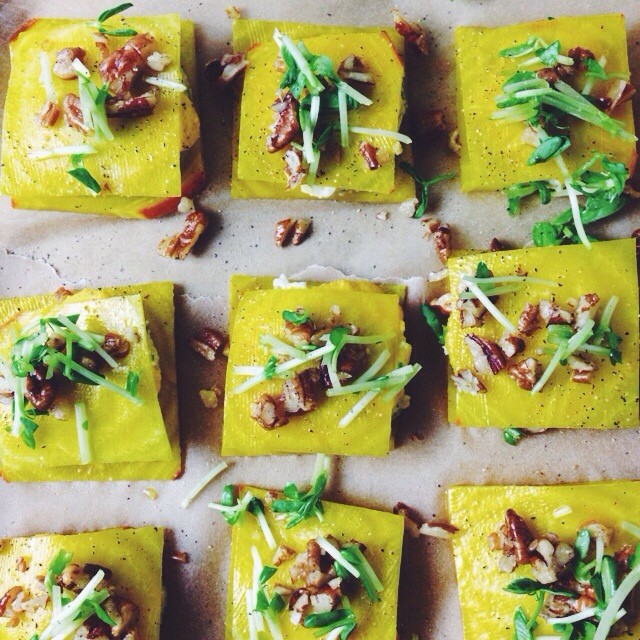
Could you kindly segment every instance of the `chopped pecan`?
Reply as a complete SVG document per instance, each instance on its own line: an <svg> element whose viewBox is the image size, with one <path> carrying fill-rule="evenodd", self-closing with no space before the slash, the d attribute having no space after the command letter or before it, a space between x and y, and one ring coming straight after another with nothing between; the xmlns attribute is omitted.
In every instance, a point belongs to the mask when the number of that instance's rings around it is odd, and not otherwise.
<svg viewBox="0 0 640 640"><path fill-rule="evenodd" d="M292 218L287 218L276 221L275 233L274 238L276 246L283 247L287 242L291 233L293 230L296 220Z"/></svg>
<svg viewBox="0 0 640 640"><path fill-rule="evenodd" d="M529 546L533 541L533 536L524 520L512 509L508 509L505 514L503 532L506 538L512 543L515 556L518 564L526 564L529 560L530 556L529 551Z"/></svg>
<svg viewBox="0 0 640 640"><path fill-rule="evenodd" d="M445 280L449 277L449 273L447 267L440 269L437 271L427 273L427 282L437 282Z"/></svg>
<svg viewBox="0 0 640 640"><path fill-rule="evenodd" d="M15 586L10 588L0 599L0 617L4 616L7 609L11 606L18 596L24 589L20 586Z"/></svg>
<svg viewBox="0 0 640 640"><path fill-rule="evenodd" d="M300 127L297 114L298 102L290 92L286 92L283 96L278 98L271 107L276 112L276 118L270 129L272 133L268 138L266 144L268 153L273 153L289 145L300 131Z"/></svg>
<svg viewBox="0 0 640 640"><path fill-rule="evenodd" d="M214 329L207 327L202 327L189 341L189 345L193 351L210 361L214 361L218 351L225 341L224 336L219 332Z"/></svg>
<svg viewBox="0 0 640 640"><path fill-rule="evenodd" d="M340 600L341 592L339 588L333 588L329 583L321 588L318 592L311 595L310 599L313 612L318 614L322 613L326 613L332 610Z"/></svg>
<svg viewBox="0 0 640 640"><path fill-rule="evenodd" d="M146 62L147 66L153 71L158 72L162 72L166 68L172 63L171 56L155 51L147 57Z"/></svg>
<svg viewBox="0 0 640 640"><path fill-rule="evenodd" d="M416 47L420 53L427 55L428 51L428 47L426 37L426 30L416 23L412 24L408 22L396 11L394 11L394 26L399 35L400 35L410 44Z"/></svg>
<svg viewBox="0 0 640 640"><path fill-rule="evenodd" d="M367 72L364 64L360 58L354 54L350 54L340 63L337 74L340 78L346 81L353 81L368 84L374 84L374 80L372 74Z"/></svg>
<svg viewBox="0 0 640 640"><path fill-rule="evenodd" d="M102 344L102 348L110 355L115 358L123 358L127 356L130 350L130 345L129 341L119 334L109 332L104 335Z"/></svg>
<svg viewBox="0 0 640 640"><path fill-rule="evenodd" d="M82 567L82 571L86 574L92 579L99 571L104 571L104 580L109 580L113 577L112 571L108 568L104 566L98 564L92 563L85 563Z"/></svg>
<svg viewBox="0 0 640 640"><path fill-rule="evenodd" d="M413 137L425 141L431 140L434 136L445 131L446 127L444 118L444 114L442 110L420 110L412 114L411 124L413 132Z"/></svg>
<svg viewBox="0 0 640 640"><path fill-rule="evenodd" d="M24 573L28 570L28 564L27 559L23 556L19 556L16 562L16 567L17 571Z"/></svg>
<svg viewBox="0 0 640 640"><path fill-rule="evenodd" d="M579 357L575 355L569 355L568 362L572 372L571 380L578 383L591 384L594 373L597 369L595 363L590 360L585 356L582 355Z"/></svg>
<svg viewBox="0 0 640 640"><path fill-rule="evenodd" d="M231 19L237 19L241 17L241 11L237 6L233 5L229 5L225 7L225 12L228 18Z"/></svg>
<svg viewBox="0 0 640 640"><path fill-rule="evenodd" d="M532 356L510 366L506 370L508 375L517 382L518 386L522 389L530 391L535 385L539 379L542 373L542 367L538 360Z"/></svg>
<svg viewBox="0 0 640 640"><path fill-rule="evenodd" d="M540 306L527 302L518 319L517 326L519 332L526 336L532 335L538 327L539 307Z"/></svg>
<svg viewBox="0 0 640 640"><path fill-rule="evenodd" d="M295 551L286 545L280 544L275 550L272 562L275 567L280 566L284 562L295 555Z"/></svg>
<svg viewBox="0 0 640 640"><path fill-rule="evenodd" d="M60 110L56 104L50 100L46 100L42 108L35 117L36 124L43 127L52 127L57 121L60 114Z"/></svg>
<svg viewBox="0 0 640 640"><path fill-rule="evenodd" d="M476 371L481 374L496 374L506 367L506 359L504 354L498 345L494 342L480 337L471 333L464 335L464 340L472 356Z"/></svg>
<svg viewBox="0 0 640 640"><path fill-rule="evenodd" d="M586 293L588 294L581 295L576 304L574 326L576 330L584 326L587 321L594 318L597 310L597 305L599 301L599 296L594 293Z"/></svg>
<svg viewBox="0 0 640 640"><path fill-rule="evenodd" d="M635 551L635 547L627 544L622 547L614 553L614 559L620 571L625 572L630 569L630 559L632 558Z"/></svg>
<svg viewBox="0 0 640 640"><path fill-rule="evenodd" d="M217 87L223 89L229 86L246 68L248 64L244 53L235 53L231 54L227 53L218 59L211 60L205 67L205 76L210 83L215 83Z"/></svg>
<svg viewBox="0 0 640 640"><path fill-rule="evenodd" d="M103 603L103 607L105 611L115 624L110 628L110 632L113 638L126 640L125 634L133 629L138 620L139 614L139 609L134 603L125 598L118 596L112 596Z"/></svg>
<svg viewBox="0 0 640 640"><path fill-rule="evenodd" d="M437 254L440 260L445 265L451 254L451 230L448 224L440 224L434 232L433 235L434 246Z"/></svg>
<svg viewBox="0 0 640 640"><path fill-rule="evenodd" d="M362 373L367 363L367 353L366 349L363 345L351 344L345 344L339 352L337 363L337 369L339 373L346 374L351 377L355 377Z"/></svg>
<svg viewBox="0 0 640 640"><path fill-rule="evenodd" d="M547 82L552 85L559 80L559 76L555 69L550 67L546 67L541 69L536 72L537 77Z"/></svg>
<svg viewBox="0 0 640 640"><path fill-rule="evenodd" d="M498 342L499 346L508 360L525 349L525 344L523 339L515 335L505 332Z"/></svg>
<svg viewBox="0 0 640 640"><path fill-rule="evenodd" d="M301 579L307 588L320 588L336 577L333 567L333 562L332 558L323 553L316 541L313 539L307 542L305 551L297 555L295 562L289 569L289 573L293 581ZM340 543L334 538L329 535L328 539L336 548L340 549Z"/></svg>
<svg viewBox="0 0 640 640"><path fill-rule="evenodd" d="M459 317L462 328L477 327L483 325L483 318L486 313L486 308L477 300L473 299L463 300L459 299L456 303L456 308L459 314Z"/></svg>
<svg viewBox="0 0 640 640"><path fill-rule="evenodd" d="M282 398L284 403L284 407L287 414L304 413L315 409L320 387L320 374L318 369L311 368L295 374L290 378L285 381L282 392Z"/></svg>
<svg viewBox="0 0 640 640"><path fill-rule="evenodd" d="M74 59L78 59L81 63L83 61L87 51L80 47L67 47L58 51L52 67L52 72L61 79L74 79L77 77L72 65Z"/></svg>
<svg viewBox="0 0 640 640"><path fill-rule="evenodd" d="M462 369L450 377L458 390L464 393L475 395L486 392L486 388L480 380L468 369Z"/></svg>
<svg viewBox="0 0 640 640"><path fill-rule="evenodd" d="M296 347L309 344L316 330L315 325L311 319L308 319L300 324L296 324L286 321L284 323L284 328L287 338L291 340Z"/></svg>
<svg viewBox="0 0 640 640"><path fill-rule="evenodd" d="M287 189L291 189L296 187L305 179L307 172L304 168L302 160L302 152L296 149L290 148L285 153L283 157L284 163L285 164L284 171L287 178Z"/></svg>
<svg viewBox="0 0 640 640"><path fill-rule="evenodd" d="M435 309L441 313L448 316L453 312L453 296L449 291L436 298L428 302L428 306Z"/></svg>
<svg viewBox="0 0 640 640"><path fill-rule="evenodd" d="M94 32L91 34L94 42L100 54L102 61L109 55L109 41L107 36L99 32Z"/></svg>
<svg viewBox="0 0 640 640"><path fill-rule="evenodd" d="M156 50L156 41L149 33L142 33L134 36L121 47L108 55L99 65L98 71L102 81L108 85L109 94L114 97L122 99L134 96L140 93L142 76L147 67L146 62L147 57Z"/></svg>
<svg viewBox="0 0 640 640"><path fill-rule="evenodd" d="M538 307L540 316L547 326L555 324L571 324L573 321L573 315L569 312L559 307L555 302L547 300L540 300Z"/></svg>
<svg viewBox="0 0 640 640"><path fill-rule="evenodd" d="M65 123L69 126L86 135L89 131L89 127L84 122L79 99L74 93L69 93L64 96L62 103L63 109L63 118Z"/></svg>
<svg viewBox="0 0 640 640"><path fill-rule="evenodd" d="M45 411L49 409L55 400L56 392L53 379L46 380L46 368L43 366L36 366L32 372L27 375L26 384L25 396L32 405L38 411Z"/></svg>
<svg viewBox="0 0 640 640"><path fill-rule="evenodd" d="M589 533L591 538L595 540L599 538L604 542L605 546L611 545L614 533L614 530L596 521L592 520L583 524L583 527L586 528Z"/></svg>
<svg viewBox="0 0 640 640"><path fill-rule="evenodd" d="M188 214L186 217L183 229L178 233L162 239L158 246L158 253L163 256L175 259L184 259L190 252L208 225L208 219L203 212L195 211Z"/></svg>
<svg viewBox="0 0 640 640"><path fill-rule="evenodd" d="M580 47L576 47L568 50L568 57L572 58L576 66L581 65L585 59L590 59L595 60L594 54L588 49Z"/></svg>
<svg viewBox="0 0 640 640"><path fill-rule="evenodd" d="M377 148L373 146L370 142L366 141L362 141L359 146L359 152L363 159L365 166L370 170L375 170L380 167L380 163L377 157Z"/></svg>
<svg viewBox="0 0 640 640"><path fill-rule="evenodd" d="M437 231L441 224L440 220L432 217L422 217L421 224L424 229L424 237L428 237Z"/></svg>
<svg viewBox="0 0 640 640"><path fill-rule="evenodd" d="M181 564L185 564L189 563L190 559L188 553L184 551L176 551L171 552L171 558L172 560Z"/></svg>
<svg viewBox="0 0 640 640"><path fill-rule="evenodd" d="M250 408L250 416L266 429L271 429L285 425L289 421L287 420L284 400L280 397L275 397L269 394L262 394L257 400L251 403Z"/></svg>
<svg viewBox="0 0 640 640"><path fill-rule="evenodd" d="M622 104L630 100L635 95L636 91L634 87L628 82L624 80L620 80L615 83L608 93L607 97L611 99L611 103L607 110L608 113L612 113Z"/></svg>
<svg viewBox="0 0 640 640"><path fill-rule="evenodd" d="M300 218L295 221L293 229L293 233L291 241L294 246L301 244L305 240L309 233L311 228L311 220L307 218Z"/></svg>
<svg viewBox="0 0 640 640"><path fill-rule="evenodd" d="M310 593L308 589L304 588L298 588L291 595L289 601L290 621L291 619L292 624L297 625L301 624L304 616L310 607L311 602L310 599Z"/></svg>
<svg viewBox="0 0 640 640"><path fill-rule="evenodd" d="M107 98L105 105L107 116L114 117L133 118L146 116L152 113L157 102L157 98L155 90L150 90L140 95L134 96L127 95L122 98Z"/></svg>

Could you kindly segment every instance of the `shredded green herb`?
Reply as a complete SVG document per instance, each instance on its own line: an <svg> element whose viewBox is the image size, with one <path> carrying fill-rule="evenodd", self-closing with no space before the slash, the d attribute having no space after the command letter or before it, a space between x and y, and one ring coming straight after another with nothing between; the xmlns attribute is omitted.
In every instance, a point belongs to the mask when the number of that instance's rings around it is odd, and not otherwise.
<svg viewBox="0 0 640 640"><path fill-rule="evenodd" d="M400 162L398 166L413 179L416 187L416 195L418 203L412 217L418 219L424 216L427 210L429 193L429 187L441 181L452 179L456 176L456 172L449 172L443 173L428 179L425 179L419 175L414 167L410 163L404 162Z"/></svg>
<svg viewBox="0 0 640 640"><path fill-rule="evenodd" d="M282 316L285 321L290 323L296 326L298 326L306 322L309 318L309 313L303 310L297 311L284 310L282 313Z"/></svg>
<svg viewBox="0 0 640 640"><path fill-rule="evenodd" d="M264 367L264 375L267 380L272 378L275 374L277 363L277 359L275 355L271 355L267 361Z"/></svg>
<svg viewBox="0 0 640 640"><path fill-rule="evenodd" d="M425 303L421 304L421 312L427 324L433 332L439 344L444 345L445 344L446 328L446 324L443 324L439 318L435 310L434 310Z"/></svg>
<svg viewBox="0 0 640 640"><path fill-rule="evenodd" d="M108 29L102 24L112 17L134 6L133 3L126 2L106 10L101 13L95 22L88 23L88 26L97 29L100 33L116 37L129 37L137 35L137 31L133 29L129 28Z"/></svg>
<svg viewBox="0 0 640 640"><path fill-rule="evenodd" d="M525 435L521 429L511 427L503 429L503 438L506 443L513 446L517 445L523 437Z"/></svg>
<svg viewBox="0 0 640 640"><path fill-rule="evenodd" d="M95 179L85 167L84 167L82 154L77 154L70 157L71 168L66 171L68 173L91 191L95 195L101 192L101 187Z"/></svg>

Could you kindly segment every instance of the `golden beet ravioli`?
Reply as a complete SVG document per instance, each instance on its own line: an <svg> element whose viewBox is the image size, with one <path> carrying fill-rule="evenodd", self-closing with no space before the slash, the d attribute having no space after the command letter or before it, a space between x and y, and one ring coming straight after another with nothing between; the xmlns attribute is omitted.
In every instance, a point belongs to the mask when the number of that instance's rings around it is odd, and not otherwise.
<svg viewBox="0 0 640 640"><path fill-rule="evenodd" d="M376 576L378 600L372 602L361 587L350 593L348 600L344 599L329 616L343 614L350 609L356 625L355 630L349 637L365 640L395 640L398 593L404 526L403 518L397 515L358 507L323 501L324 513L322 523L315 517L304 520L291 529L269 509L265 509L265 518L274 538L270 547L266 540L257 519L246 513L242 516L242 520L232 527L225 640L245 640L255 637L250 630L259 614L251 614L247 607L247 602L253 602L253 596L246 595L256 584L256 574L274 564L274 553L280 557L275 572L261 573L270 577L263 583L263 590L272 591L276 584L292 584L292 571L299 558L295 557L309 550L309 543L322 537L336 549L340 546L344 549L356 541L364 546L363 556ZM267 623L278 626L282 639L312 640L322 629L292 622L294 612L280 609ZM265 504L281 495L249 487L246 491ZM334 622L333 626L344 630L347 623ZM341 638L339 629L334 637Z"/></svg>
<svg viewBox="0 0 640 640"><path fill-rule="evenodd" d="M97 603L116 625L108 624L118 635L100 634L101 638L159 640L163 597L162 564L164 532L161 528L145 527L141 528L121 528L65 535L51 534L5 539L0 542L0 591L3 595L0 616L0 640L29 640L36 637L63 637L50 632L64 633L66 638L77 629L78 634L84 634L91 628L103 629L94 614L95 606L88 608L88 602ZM57 613L53 612L53 601L68 598L67 609L56 606ZM89 635L76 635L72 637L99 637ZM104 573L101 581L98 572ZM87 584L93 578L93 585Z"/></svg>
<svg viewBox="0 0 640 640"><path fill-rule="evenodd" d="M193 102L196 89L194 26L175 14L144 17L115 16L107 23L110 28L124 28L151 36L155 41L154 48L170 66L158 73L147 67L146 74L157 74L167 85L146 88L156 92L155 105L150 115L108 118L113 139L69 126L61 113L51 127L33 123L47 99L63 110L63 100L70 94L82 94L77 76L65 80L51 72L58 50L78 47L84 50L83 63L90 74L90 84L103 85L98 70L102 56L94 41L91 28L83 19L39 18L28 21L14 35L10 44L11 70L5 104L2 137L2 173L0 188L16 208L98 213L125 217L152 218L174 211L182 195L192 197L203 187L205 180L200 145L199 121ZM82 165L96 181L100 192L96 194L68 173L73 152L82 158ZM107 46L112 54L127 43L130 36L107 36ZM188 92L171 89L171 83L188 87Z"/></svg>
<svg viewBox="0 0 640 640"><path fill-rule="evenodd" d="M577 573L587 584L597 562L589 563L601 543L602 565L614 566L613 553L625 548L626 557L638 545L640 532L640 514L637 507L640 483L631 481L549 486L458 486L450 489L448 495L451 523L460 530L453 537L456 569L465 640L503 640L514 634L514 623L526 626L530 634L517 637L570 637L562 634L574 631L572 624L583 625L590 635L579 635L577 628L573 637L594 638L593 630L599 626L597 638L604 640L610 637L638 637L640 622L632 616L624 619L627 632L619 627L620 633L609 634L610 626L623 602L615 602L605 586L602 606L593 599L582 601L582 613L576 616L570 607L557 609L547 622L536 612L536 601L532 596L540 587L567 592L564 602L577 602L578 595L572 594L576 581L566 580L565 584L551 581L560 570L557 564L570 560L565 570ZM517 522L516 516L522 520L532 539L548 538L555 548L563 544L552 574L537 574L546 584L535 581L527 558L517 565L501 560L500 555L507 546L499 548L502 536L513 541L513 534L501 530L509 509L509 522ZM627 561L625 566L615 570L613 580L622 597L629 587L635 588L640 577L640 564L632 570ZM537 591L547 599L542 614L548 618L552 594ZM600 619L592 617L597 608L608 611ZM567 621L554 629L551 625L562 617ZM499 562L511 572L499 570ZM556 604L563 601L560 595Z"/></svg>
<svg viewBox="0 0 640 640"><path fill-rule="evenodd" d="M403 40L393 29L378 27L352 27L238 19L233 24L233 51L245 53L248 62L235 120L231 195L237 198L309 198L320 197L352 201L401 202L414 197L414 187L410 177L396 168L396 154L401 153L400 142L409 140L398 134L404 112L403 81L404 77ZM365 83L350 80L360 96L360 104L345 97L344 122L357 131L346 130L339 136L330 132L339 112L336 95L329 95L334 84L330 83L319 93L317 114L311 107L312 119L317 119L313 134L303 142L302 130L293 143L304 143L300 152L303 165L296 174L301 179L287 179L284 162L298 152L297 146L287 145L269 152L266 144L276 114L272 108L284 71L275 64L280 50L273 37L283 37L313 60L316 55L333 66L332 73L339 72L342 60L355 59L365 67L353 71L358 78L367 78ZM362 143L369 143L376 149L377 167L373 169L366 165L360 150ZM318 153L319 165L314 169L312 157ZM300 99L301 109L305 102L304 90ZM407 146L403 158L410 159ZM318 72L318 77L326 77L325 73ZM332 140L340 136L340 144Z"/></svg>
<svg viewBox="0 0 640 640"><path fill-rule="evenodd" d="M10 404L0 404L0 473L10 481L149 479L172 479L181 471L175 367L173 284L164 282L88 289L60 297L45 295L0 300L0 382Z"/></svg>
<svg viewBox="0 0 640 640"><path fill-rule="evenodd" d="M455 29L455 50L457 85L457 107L461 149L461 187L463 191L504 189L516 183L562 178L561 170L554 161L528 165L526 161L533 150L523 134L526 123L520 118L491 119L497 108L498 95L504 98L504 82L517 71L536 70L545 64L529 66L529 62L535 54L535 44L522 58L499 54L538 37L553 46L557 40L563 53L575 47L587 49L602 63L606 60L606 71L618 74L614 82L629 75L626 34L624 16L620 14L605 14L553 18L493 28L470 26L460 26ZM631 172L636 159L635 144L632 136L626 139L613 136L591 122L571 118L570 146L562 153L568 170L573 171L589 159L594 152L604 153L623 163ZM629 133L635 131L631 102L624 102L611 114ZM582 93L586 80L582 71L573 73L568 81L582 83L576 88ZM526 99L514 98L512 107ZM602 89L608 90L612 83L609 79ZM594 110L594 122L602 119ZM564 88L566 93L571 94L571 88ZM582 102L573 93L570 97Z"/></svg>
<svg viewBox="0 0 640 640"><path fill-rule="evenodd" d="M402 305L406 290L402 286L377 284L360 280L339 280L332 282L290 282L283 276L275 278L233 275L230 282L230 347L226 382L222 455L265 455L277 453L317 453L382 456L389 452L392 437L391 422L397 408L405 402L404 387L419 370L419 365L409 365L410 347L405 340Z"/></svg>
<svg viewBox="0 0 640 640"><path fill-rule="evenodd" d="M457 425L471 427L495 427L638 428L638 284L635 239L593 243L590 250L579 244L465 255L448 261L452 312L447 325L445 344L451 370L448 391L449 421ZM497 313L489 312L470 288L470 282L485 291ZM534 313L527 323L525 307Z"/></svg>

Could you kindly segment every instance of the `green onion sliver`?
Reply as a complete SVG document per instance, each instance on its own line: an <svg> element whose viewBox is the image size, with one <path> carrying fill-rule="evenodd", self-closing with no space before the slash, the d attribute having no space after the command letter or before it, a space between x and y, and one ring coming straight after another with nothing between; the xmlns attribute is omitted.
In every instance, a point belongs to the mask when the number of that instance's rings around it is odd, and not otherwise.
<svg viewBox="0 0 640 640"><path fill-rule="evenodd" d="M610 330L610 325L613 314L619 301L618 297L614 295L608 301L602 313L595 331L596 336L594 343L597 345L601 344L605 332Z"/></svg>
<svg viewBox="0 0 640 640"><path fill-rule="evenodd" d="M362 552L357 546L354 546L349 549L359 560L362 570L370 580L376 591L381 592L384 588L382 583L366 558Z"/></svg>
<svg viewBox="0 0 640 640"><path fill-rule="evenodd" d="M258 509L255 514L257 520L261 530L270 549L274 550L277 546L275 539L267 521L264 513L262 509Z"/></svg>
<svg viewBox="0 0 640 640"><path fill-rule="evenodd" d="M254 597L252 589L247 588L245 592L245 599L247 619L248 626L249 632L249 640L258 640L258 633L256 627L255 617L255 613L253 610L255 597Z"/></svg>
<svg viewBox="0 0 640 640"><path fill-rule="evenodd" d="M525 276L512 275L508 276L497 276L495 277L481 278L469 276L465 276L465 280L477 283L520 283L518 282L537 284L551 286L559 286L557 282L532 276Z"/></svg>
<svg viewBox="0 0 640 640"><path fill-rule="evenodd" d="M613 625L620 617L620 611L625 611L621 607L629 594L640 581L640 564L637 564L627 575L623 580L615 592L601 616L600 621L596 630L593 640L606 640Z"/></svg>
<svg viewBox="0 0 640 640"><path fill-rule="evenodd" d="M267 610L269 611L264 612L264 619L267 625L270 634L273 640L283 640L283 635L278 622L271 611Z"/></svg>
<svg viewBox="0 0 640 640"><path fill-rule="evenodd" d="M307 80L311 95L315 95L324 90L324 86L316 76L312 70L308 62L299 49L295 45L289 36L280 33L278 29L275 29L273 37L276 43L280 47L284 47L293 58L300 70Z"/></svg>
<svg viewBox="0 0 640 640"><path fill-rule="evenodd" d="M318 536L316 539L317 544L339 564L356 578L360 578L360 574L359 570L343 557L338 549L322 536Z"/></svg>
<svg viewBox="0 0 640 640"><path fill-rule="evenodd" d="M339 640L340 637L342 633L347 627L345 626L341 626L336 628L331 631L326 635L324 640Z"/></svg>
<svg viewBox="0 0 640 640"><path fill-rule="evenodd" d="M24 392L23 379L18 377L13 377L14 385L14 407L13 414L14 412L11 434L16 437L20 435L20 431L22 426L20 419L24 412Z"/></svg>
<svg viewBox="0 0 640 640"><path fill-rule="evenodd" d="M51 588L51 599L52 603L53 617L58 615L62 607L62 591L60 585L54 584Z"/></svg>
<svg viewBox="0 0 640 640"><path fill-rule="evenodd" d="M187 86L182 83L176 81L161 77L153 76L146 76L142 79L147 83L158 87L176 91L181 92L187 91Z"/></svg>
<svg viewBox="0 0 640 640"><path fill-rule="evenodd" d="M592 89L595 82L595 77L587 77L587 79L581 93L585 96L590 95ZM603 69L606 65L607 60L604 55L599 58L598 63Z"/></svg>
<svg viewBox="0 0 640 640"><path fill-rule="evenodd" d="M489 289L485 289L485 294L490 297L516 292L521 290L522 288L520 285L514 284L495 287ZM477 296L473 293L469 291L463 291L459 293L458 297L460 300L464 300L477 299Z"/></svg>
<svg viewBox="0 0 640 640"><path fill-rule="evenodd" d="M604 541L602 537L598 536L595 540L595 549L596 553L595 560L595 573L601 573L602 566L604 555Z"/></svg>
<svg viewBox="0 0 640 640"><path fill-rule="evenodd" d="M569 625L592 617L598 613L599 609L595 607L590 607L583 610L575 614L564 617L558 618L553 618L553 624L565 625Z"/></svg>
<svg viewBox="0 0 640 640"><path fill-rule="evenodd" d="M86 406L84 402L80 401L74 404L77 436L79 449L80 464L85 465L91 462L92 457L88 432L88 420L86 410Z"/></svg>
<svg viewBox="0 0 640 640"><path fill-rule="evenodd" d="M578 236L585 247L590 250L591 248L591 243L587 237L581 217L580 205L577 198L578 192L573 187L569 179L565 183L571 207L573 220Z"/></svg>
<svg viewBox="0 0 640 640"><path fill-rule="evenodd" d="M272 347L271 352L277 355L287 355L294 358L303 358L307 355L305 352L290 345L272 335L266 334L260 336L259 340L260 344Z"/></svg>
<svg viewBox="0 0 640 640"><path fill-rule="evenodd" d="M47 100L53 103L57 103L57 95L53 83L51 68L47 54L42 50L39 55L40 65L41 69L39 79L44 88Z"/></svg>
<svg viewBox="0 0 640 640"><path fill-rule="evenodd" d="M206 487L209 483L225 470L228 466L226 462L222 461L203 476L184 499L181 504L181 509L186 509L189 505Z"/></svg>
<svg viewBox="0 0 640 640"><path fill-rule="evenodd" d="M354 380L354 384L366 382L374 378L383 367L389 359L391 355L389 349L384 349L366 371Z"/></svg>
<svg viewBox="0 0 640 640"><path fill-rule="evenodd" d="M93 147L89 145L71 145L69 146L62 146L52 147L48 149L39 149L31 151L27 154L27 158L31 160L36 160L47 159L57 157L66 157L74 155L87 155L96 154L97 150Z"/></svg>
<svg viewBox="0 0 640 640"><path fill-rule="evenodd" d="M357 102L365 106L369 106L373 104L373 101L355 89L347 83L342 81L337 84L338 90L342 89L343 92Z"/></svg>
<svg viewBox="0 0 640 640"><path fill-rule="evenodd" d="M234 365L232 370L234 375L249 376L254 376L259 374L264 371L264 366L252 365Z"/></svg>
<svg viewBox="0 0 640 640"><path fill-rule="evenodd" d="M508 331L512 334L516 334L517 331L514 325L497 308L485 294L476 283L469 279L471 276L463 276L462 279L470 290L475 294L477 298L491 315Z"/></svg>
<svg viewBox="0 0 640 640"><path fill-rule="evenodd" d="M344 427L349 425L376 397L380 393L380 389L372 389L365 394L338 422L338 427Z"/></svg>
<svg viewBox="0 0 640 640"><path fill-rule="evenodd" d="M338 86L338 96L339 116L340 126L341 146L345 148L349 146L349 132L348 115L347 98L344 88L343 90L344 84L343 83Z"/></svg>
<svg viewBox="0 0 640 640"><path fill-rule="evenodd" d="M356 126L350 126L349 129L353 133L365 135L383 137L394 139L404 144L411 144L412 142L411 138L399 132L381 129Z"/></svg>
<svg viewBox="0 0 640 640"><path fill-rule="evenodd" d="M96 352L108 363L110 367L114 368L118 367L118 363L114 360L112 356L108 354L94 338L71 321L66 316L58 316L57 320L61 322L66 328L80 338L85 341L86 345L91 345Z"/></svg>
<svg viewBox="0 0 640 640"><path fill-rule="evenodd" d="M405 379L412 376L420 370L420 365L406 365L393 370L382 376L362 383L354 383L336 388L331 388L327 389L326 393L328 397L344 395L377 389L378 390L394 387L401 383L404 387Z"/></svg>
<svg viewBox="0 0 640 640"><path fill-rule="evenodd" d="M383 402L388 402L392 400L403 388L407 386L412 379L421 371L422 367L419 363L412 365L413 371L404 378L400 383L393 387L391 387L383 397Z"/></svg>
<svg viewBox="0 0 640 640"><path fill-rule="evenodd" d="M640 539L640 526L634 524L627 521L622 521L620 524L620 528L624 531Z"/></svg>
<svg viewBox="0 0 640 640"><path fill-rule="evenodd" d="M321 102L320 96L314 95L311 98L310 110L309 119L314 130L318 120L320 110Z"/></svg>

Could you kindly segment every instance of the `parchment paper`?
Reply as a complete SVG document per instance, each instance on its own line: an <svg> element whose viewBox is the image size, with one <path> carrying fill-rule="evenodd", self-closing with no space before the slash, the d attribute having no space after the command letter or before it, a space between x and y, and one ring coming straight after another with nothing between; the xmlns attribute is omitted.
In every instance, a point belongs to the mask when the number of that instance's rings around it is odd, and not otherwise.
<svg viewBox="0 0 640 640"><path fill-rule="evenodd" d="M179 481L147 483L0 484L0 537L47 531L67 532L120 525L158 524L171 529L175 548L189 552L190 564L167 563L168 597L162 639L217 640L223 636L229 534L226 524L205 506L207 501L218 497L223 482L246 482L278 489L286 479L305 483L314 462L309 455L230 460L232 467L185 512L178 506L193 484L218 460L222 410L204 410L198 398L198 389L223 384L224 359L208 364L191 353L185 344L194 329L205 324L226 330L227 280L231 273L294 274L313 264L330 266L344 273L370 278L423 276L439 267L430 242L422 237L421 225L400 212L396 206L230 200L228 193L230 111L201 86L201 119L211 185L201 200L213 219L203 243L182 263L157 256L156 241L181 227L182 215L155 221L124 221L105 217L11 210L6 199L0 201L0 296L12 296L52 290L63 284L69 288L163 279L177 283L177 341L185 473ZM426 517L446 517L445 490L451 483L545 483L640 477L637 431L555 431L527 439L514 449L503 443L500 431L455 429L446 423L444 358L413 308L409 311L408 330L415 356L425 369L411 386L412 406L398 421L398 447L385 459L336 459L327 498L389 510L399 499L415 507ZM559 2L547 0L525 3L509 0L404 0L398 3L407 18L420 19L430 32L431 56L408 59L408 95L412 107L443 108L451 129L455 123L452 30L457 24L500 24L558 14ZM457 640L461 633L451 550L447 541L421 539L406 540L399 610L401 639L418 631L422 639ZM485 248L494 235L521 247L534 220L552 212L533 207L516 219L508 218L500 194L461 195L455 182L436 187L431 203L436 215L453 226L455 246ZM235 0L246 17L349 24L391 24L390 4L376 0L275 1ZM227 0L193 1L137 0L135 13L176 11L195 21L200 64L228 49L231 24L224 11ZM17 0L0 4L2 39L27 17L43 15L96 17L105 2ZM639 67L640 5L635 1L567 0L561 6L563 15L621 11L627 14L632 72L637 84ZM312 216L314 232L302 246L278 249L271 240L275 221L285 215ZM419 166L427 176L455 167L456 159L441 139L420 153ZM638 224L637 208L596 230L603 237L626 237ZM2 103L9 70L6 45L1 53L0 82ZM142 493L150 484L159 492L154 502ZM388 221L375 218L380 211L389 211Z"/></svg>

